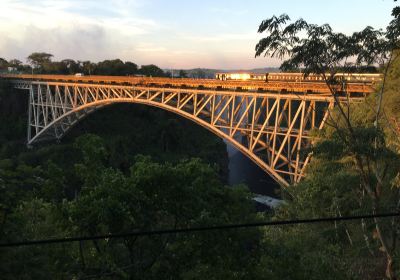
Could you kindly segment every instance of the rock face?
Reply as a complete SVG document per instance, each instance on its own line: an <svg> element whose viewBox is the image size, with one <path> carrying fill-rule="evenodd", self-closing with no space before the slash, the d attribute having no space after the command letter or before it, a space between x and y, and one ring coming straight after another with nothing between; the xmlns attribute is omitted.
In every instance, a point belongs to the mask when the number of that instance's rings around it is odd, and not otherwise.
<svg viewBox="0 0 400 280"><path fill-rule="evenodd" d="M255 201L261 204L273 209L279 207L285 201L277 199L272 197L260 195L256 195L253 199Z"/></svg>

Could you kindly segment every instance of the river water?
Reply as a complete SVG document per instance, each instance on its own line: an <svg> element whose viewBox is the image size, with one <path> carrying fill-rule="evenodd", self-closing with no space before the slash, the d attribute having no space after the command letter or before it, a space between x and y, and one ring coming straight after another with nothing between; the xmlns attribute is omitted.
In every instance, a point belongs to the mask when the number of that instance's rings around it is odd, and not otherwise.
<svg viewBox="0 0 400 280"><path fill-rule="evenodd" d="M276 191L279 189L279 185L266 173L252 161L248 157L244 155L234 147L227 142L227 148L229 160L229 171L228 180L230 185L240 184L241 183L246 184L252 193L268 196L277 197Z"/></svg>

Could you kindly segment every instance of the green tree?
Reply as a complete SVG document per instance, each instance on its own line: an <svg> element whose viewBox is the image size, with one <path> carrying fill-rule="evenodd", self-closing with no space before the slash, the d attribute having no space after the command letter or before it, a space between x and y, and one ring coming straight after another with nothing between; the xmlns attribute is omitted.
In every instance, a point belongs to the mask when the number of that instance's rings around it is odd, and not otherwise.
<svg viewBox="0 0 400 280"><path fill-rule="evenodd" d="M164 71L155 65L151 64L152 65L142 65L139 71L142 75L153 77L164 77L165 75Z"/></svg>
<svg viewBox="0 0 400 280"><path fill-rule="evenodd" d="M53 56L53 55L48 53L42 52L34 52L27 57L27 62L35 69L39 69L37 70L41 73L44 71L44 67L47 65L51 63L51 59Z"/></svg>
<svg viewBox="0 0 400 280"><path fill-rule="evenodd" d="M3 59L5 58L0 58L0 70L7 70L7 68L9 64L8 64L7 60Z"/></svg>
<svg viewBox="0 0 400 280"><path fill-rule="evenodd" d="M195 226L225 224L256 220L250 200L250 194L241 188L228 188L222 186L216 173L213 169L197 160L185 161L176 165L155 163L146 157L137 157L128 175L104 166L98 156L103 154L101 145L90 145L86 143L97 141L95 137L91 137L80 140L84 162L91 162L92 166L79 174L85 184L78 198L65 205L65 210L70 222L70 228L75 230L77 234L90 235L126 232L136 230L152 230L164 228L179 228ZM183 235L175 235L158 237L126 238L107 241L100 240L84 244L80 259L83 275L107 276L111 279L120 278L134 279L138 278L155 279L165 278L184 279L203 278L220 279L224 277L239 279L244 277L255 279L254 268L258 265L260 234L258 230L239 231ZM222 251L225 257L221 258Z"/></svg>
<svg viewBox="0 0 400 280"><path fill-rule="evenodd" d="M121 70L122 68L123 70L123 63L120 59L116 59L114 60L106 60L98 63L96 68L96 72L101 73L105 75L119 75Z"/></svg>
<svg viewBox="0 0 400 280"><path fill-rule="evenodd" d="M67 278L74 269L70 264L73 264L74 250L68 250L64 245L52 245L50 246L34 246L15 248L3 248L0 257L1 264L0 269L3 279L43 279L47 278L51 275L52 278ZM22 201L15 205L13 211L10 216L5 225L7 235L1 237L1 242L11 242L14 240L40 239L44 237L55 238L69 235L69 233L64 231L61 225L62 217L58 215L59 211L55 205L36 198L31 198Z"/></svg>
<svg viewBox="0 0 400 280"><path fill-rule="evenodd" d="M11 67L15 68L18 71L20 71L24 69L24 66L20 60L16 59L12 59L8 62L8 66Z"/></svg>
<svg viewBox="0 0 400 280"><path fill-rule="evenodd" d="M71 74L80 73L81 71L81 69L79 63L72 59L64 59L60 62L62 66L65 70L63 70L67 72L64 74Z"/></svg>
<svg viewBox="0 0 400 280"><path fill-rule="evenodd" d="M133 75L138 73L138 67L135 63L127 61L127 62L123 63L125 64L124 70L122 74L123 75Z"/></svg>
<svg viewBox="0 0 400 280"><path fill-rule="evenodd" d="M336 101L335 111L331 112L327 129L319 135L320 139L314 149L314 161L319 162L318 158L345 164L345 168L356 173L356 184L351 184L347 192L356 194L359 209L366 209L375 213L391 207L399 207L398 189L393 188L393 181L399 169L399 157L387 143L385 135L378 123L386 121L380 113L384 88L389 67L395 58L394 53L399 47L399 36L400 32L399 17L399 7L395 7L392 13L394 18L390 23L385 32L368 27L360 32L356 32L350 36L340 33L333 32L331 27L327 24L320 26L308 23L301 19L289 24L290 19L287 15L275 16L262 22L259 28L259 33L266 32L267 36L259 41L256 47L256 56L263 54L284 59L280 69L303 68L305 75L312 73L321 74ZM365 115L366 110L358 110L355 105L341 103L339 99L339 93L344 90L341 86L345 83L336 72L343 69L347 71L362 66L367 66L375 63L387 63L383 83L376 103L376 109L369 107L367 111L375 111L375 116L372 120ZM387 262L386 267L386 276L391 279L396 279L398 240L397 230L398 218L393 218L392 222L386 222L375 219L373 224L374 228L373 232L380 243L380 247ZM339 192L340 196L347 194L339 187L344 183L350 183L354 177L347 174L337 177L331 177L337 169L332 169L325 178L333 178L334 194ZM316 179L308 174L314 172L324 174L320 171L326 164L321 164L313 171L307 173L310 178L305 180L304 185ZM332 200L327 202L326 207L332 207ZM316 188L316 184L322 184L321 180L311 184ZM336 209L336 214L340 214L340 209Z"/></svg>
<svg viewBox="0 0 400 280"><path fill-rule="evenodd" d="M92 75L95 68L96 64L91 62L92 61L84 61L82 62L81 63L82 69L85 75Z"/></svg>

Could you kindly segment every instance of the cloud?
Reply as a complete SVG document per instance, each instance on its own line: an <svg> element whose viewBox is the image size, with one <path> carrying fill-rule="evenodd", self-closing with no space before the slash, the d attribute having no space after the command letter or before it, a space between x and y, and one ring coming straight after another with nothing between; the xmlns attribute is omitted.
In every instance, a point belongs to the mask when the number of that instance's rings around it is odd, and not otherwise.
<svg viewBox="0 0 400 280"><path fill-rule="evenodd" d="M33 52L42 51L53 54L55 60L69 58L77 60L88 60L97 61L107 59L119 58L125 61L130 60L140 65L147 64L156 64L163 68L189 68L198 67L229 68L236 67L243 68L253 65L264 65L265 61L255 61L253 57L254 46L258 39L258 35L253 32L226 31L222 33L214 28L212 31L202 30L202 33L185 33L185 27L176 27L172 22L163 22L157 14L152 18L147 18L142 9L154 0L113 0L109 1L101 0L38 0L34 1L22 0L0 0L0 32L1 36L0 45L0 56L9 59L16 58L25 61L26 57ZM219 10L215 8L214 13L225 13L234 12L227 9ZM152 5L146 14L154 16Z"/></svg>
<svg viewBox="0 0 400 280"><path fill-rule="evenodd" d="M102 6L100 1L96 5L97 8L93 10L92 6L95 2L91 0L87 1L78 1L74 0L70 1L38 1L33 5L24 1L15 1L5 0L0 5L2 23L1 27L11 27L13 29L23 26L31 25L42 29L63 28L67 28L72 26L95 25L111 29L118 29L122 33L129 33L134 35L147 33L158 26L153 20L141 18L135 15L135 11L125 8L124 10L121 5L112 6L105 11L106 7L98 8ZM115 3L121 1L111 1ZM79 7L78 11L74 7ZM3 32L8 30L3 28Z"/></svg>
<svg viewBox="0 0 400 280"><path fill-rule="evenodd" d="M26 58L30 53L38 51L44 51L54 54L56 59L68 58L81 59L94 59L94 52L96 55L110 55L109 50L114 49L113 42L108 40L107 31L98 26L90 26L60 30L56 28L46 30L32 26L28 26L20 31L22 34L21 38L13 38L7 35L0 43L0 51L5 57L12 58Z"/></svg>
<svg viewBox="0 0 400 280"><path fill-rule="evenodd" d="M104 12L108 16L99 16L100 11L91 9L96 1L80 1L74 0L68 1L40 0L35 2L3 0L0 4L0 22L0 32L2 36L0 43L0 55L10 58L22 58L35 51L47 51L63 58L68 57L85 57L95 59L112 56L118 57L118 50L124 47L127 41L134 41L139 36L153 32L159 28L154 20L128 15L135 14L132 7L136 7L136 1L113 1L108 13ZM96 6L106 8L97 2Z"/></svg>

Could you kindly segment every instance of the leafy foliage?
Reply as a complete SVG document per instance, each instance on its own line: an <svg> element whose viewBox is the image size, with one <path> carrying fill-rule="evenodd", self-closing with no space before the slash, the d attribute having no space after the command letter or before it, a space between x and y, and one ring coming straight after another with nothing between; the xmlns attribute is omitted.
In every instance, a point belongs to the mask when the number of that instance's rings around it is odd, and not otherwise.
<svg viewBox="0 0 400 280"><path fill-rule="evenodd" d="M336 108L330 111L326 128L318 133L318 138L314 140L313 153L313 160L308 169L304 180L288 192L287 204L277 213L277 217L308 217L333 216L363 213L374 213L400 210L400 194L397 188L400 169L398 115L396 108L399 89L398 74L398 59L400 26L399 21L399 7L395 7L392 12L393 18L385 32L368 26L364 30L348 35L334 32L328 24L318 25L308 23L301 19L289 24L290 19L287 15L275 16L261 22L258 32L266 32L266 37L260 40L256 47L256 56L263 55L283 59L281 70L300 69L306 75L312 73L321 74L335 101ZM357 277L374 279L382 277L384 271L385 276L390 279L398 279L399 271L398 218L384 220L362 221L360 225L306 226L294 229L290 232L299 232L301 240L308 240L308 235L318 232L318 241L327 248L331 248L346 257L357 256L359 262L355 265L338 260L337 266L345 269L346 278ZM383 66L385 62L384 79L378 93L369 97L360 104L351 104L341 101L338 96L346 96L346 91L337 86L345 84L338 72L351 73L360 68L376 64ZM351 248L347 249L340 245L347 241ZM368 262L371 256L375 258L373 266ZM314 255L321 255L310 247ZM351 273L354 268L360 273Z"/></svg>
<svg viewBox="0 0 400 280"><path fill-rule="evenodd" d="M388 27L387 34L380 30L376 30L369 26L360 32L356 32L349 36L342 33L335 33L328 24L320 25L310 24L301 19L289 24L290 18L288 15L284 14L278 17L274 16L261 22L258 31L260 33L266 33L266 37L260 40L256 46L255 56L261 56L264 52L264 56L276 57L284 60L281 66L281 70L287 70L303 68L306 75L310 73L322 74L331 73L333 77L339 68L350 68L354 66L369 65L376 63L382 64L388 57L391 50L398 44L399 36L398 14L395 7L393 11L394 19Z"/></svg>

